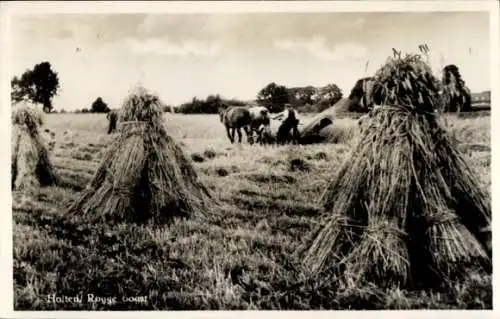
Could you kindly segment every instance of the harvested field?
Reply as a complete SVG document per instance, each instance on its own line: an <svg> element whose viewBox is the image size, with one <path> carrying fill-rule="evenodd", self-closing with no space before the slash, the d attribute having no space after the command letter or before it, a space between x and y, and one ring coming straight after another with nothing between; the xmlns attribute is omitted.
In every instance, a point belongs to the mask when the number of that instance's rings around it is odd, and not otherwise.
<svg viewBox="0 0 500 319"><path fill-rule="evenodd" d="M471 269L467 280L446 291L410 291L372 286L345 288L336 284L335 274L324 272L321 284L305 281L298 269L299 262L291 257L320 218L316 201L351 149L357 122L347 118L341 120L342 129L349 130L350 134L337 133L336 143L281 147L240 144L230 144L216 115L184 115L165 113L167 132L182 146L190 159L194 153L198 159L192 161L203 183L219 197L222 203L221 216L212 216L207 222L196 219L180 220L169 226L153 227L121 223L112 226L88 221L84 216L64 216L66 203L77 198L81 187L90 181L114 135L108 135L106 115L86 114L54 114L45 116L45 127L55 133L55 144L52 153L53 164L62 177L75 185L45 186L29 211L22 208L13 209L13 238L15 310L133 310L154 310L236 309L247 310L286 309L290 310L323 309L492 309L492 291L491 276L484 276ZM491 168L490 117L460 118L449 116L447 125L487 193L491 196ZM48 303L48 296L55 293L61 296L83 296L83 303ZM93 303L85 302L88 295L107 297ZM136 297L125 302L123 297Z"/></svg>

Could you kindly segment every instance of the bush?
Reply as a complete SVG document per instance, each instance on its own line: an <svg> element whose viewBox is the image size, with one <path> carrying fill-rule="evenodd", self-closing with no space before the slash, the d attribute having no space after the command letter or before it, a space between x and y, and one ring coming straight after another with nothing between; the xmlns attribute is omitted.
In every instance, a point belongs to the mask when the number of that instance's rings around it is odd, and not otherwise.
<svg viewBox="0 0 500 319"><path fill-rule="evenodd" d="M191 159L195 162L200 163L205 161L205 159L201 154L197 153L193 153L192 155L191 153Z"/></svg>

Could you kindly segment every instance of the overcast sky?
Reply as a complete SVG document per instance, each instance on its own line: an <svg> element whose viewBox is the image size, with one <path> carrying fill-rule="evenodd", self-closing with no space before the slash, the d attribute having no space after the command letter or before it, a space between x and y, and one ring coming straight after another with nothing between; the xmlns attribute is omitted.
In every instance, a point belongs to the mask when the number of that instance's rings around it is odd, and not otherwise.
<svg viewBox="0 0 500 319"><path fill-rule="evenodd" d="M61 86L60 94L53 101L55 108L70 110L89 106L96 97L100 96L112 107L118 107L130 88L140 82L147 88L158 93L166 104L178 104L197 96L203 98L210 94L219 93L223 96L244 99L254 99L257 91L272 81L287 86L320 86L334 82L348 95L357 78L374 74L394 48L416 52L419 44L427 43L431 51L431 65L437 72L444 64L453 63L458 65L467 84L473 92L490 89L489 76L489 22L487 13L416 13L264 13L242 14L180 14L46 15L12 17L13 73L18 75L42 61L49 61L59 75ZM369 60L367 72L364 67Z"/></svg>

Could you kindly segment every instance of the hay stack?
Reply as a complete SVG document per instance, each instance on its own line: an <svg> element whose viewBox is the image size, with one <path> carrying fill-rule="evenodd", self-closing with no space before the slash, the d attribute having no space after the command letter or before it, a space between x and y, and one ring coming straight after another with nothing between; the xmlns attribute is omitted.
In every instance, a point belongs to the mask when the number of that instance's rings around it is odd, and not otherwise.
<svg viewBox="0 0 500 319"><path fill-rule="evenodd" d="M319 143L324 142L327 138L327 136L321 134L323 129L328 126L332 124L336 116L337 108L341 105L349 101L345 99L341 99L333 106L329 108L318 114L314 117L305 125L300 130L300 144L308 144Z"/></svg>
<svg viewBox="0 0 500 319"><path fill-rule="evenodd" d="M373 87L373 77L365 77L356 81L355 85L352 89L348 98L342 98L331 107L318 114L305 126L301 129L301 143L306 144L326 142L339 134L335 131L339 131L332 126L334 120L348 115L352 116L352 113L359 113L359 117L363 113L368 112L373 106L373 102L371 99L371 94ZM324 130L327 126L329 129Z"/></svg>
<svg viewBox="0 0 500 319"><path fill-rule="evenodd" d="M345 117L348 115L352 117L352 111L360 107L361 100L364 101L370 98L362 96L353 100L342 98L336 104L329 108L318 114L303 127L300 131L300 144L308 144L330 142L334 142L339 135L344 135L342 131L346 128L339 127L333 122L337 119ZM351 131L346 131L345 135L350 135ZM361 116L362 112L358 114ZM368 81L365 78L364 81ZM356 92L355 89L352 90Z"/></svg>
<svg viewBox="0 0 500 319"><path fill-rule="evenodd" d="M485 266L490 271L491 250L489 241L491 213L489 204L474 175L461 153L456 148L434 112L438 97L437 81L433 76L429 67L419 56L393 57L376 73L373 94L374 103L382 106L373 110L353 152L342 165L335 179L320 198L328 216L325 225L317 229L304 257L304 264L313 273L327 268L345 269L343 276L356 282L368 280L381 285L385 284L410 287L439 285L464 274L464 267L473 264Z"/></svg>
<svg viewBox="0 0 500 319"><path fill-rule="evenodd" d="M58 179L53 166L50 160L48 151L46 147L46 142L41 133L40 128L43 124L42 114L36 108L25 103L20 103L12 106L11 166L11 186L13 191L19 191L24 194L29 195L35 195L38 191L39 187L57 184Z"/></svg>
<svg viewBox="0 0 500 319"><path fill-rule="evenodd" d="M161 103L158 97L149 93L142 87L135 90L126 98L120 111L120 120L121 126L119 134L109 147L94 177L80 198L69 208L70 212L88 215L93 220L163 223L176 216L190 217L196 214L203 214L209 206L212 195L198 180L197 174L181 149L167 133L163 125Z"/></svg>

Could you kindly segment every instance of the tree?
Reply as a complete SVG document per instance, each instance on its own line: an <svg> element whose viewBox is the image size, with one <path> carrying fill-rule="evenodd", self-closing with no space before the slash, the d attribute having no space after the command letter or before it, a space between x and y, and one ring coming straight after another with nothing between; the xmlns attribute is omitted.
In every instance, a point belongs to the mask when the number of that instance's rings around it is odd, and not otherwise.
<svg viewBox="0 0 500 319"><path fill-rule="evenodd" d="M316 94L317 90L314 86L309 86L302 88L296 92L295 97L296 99L300 101L302 105L311 104L315 103L314 102L312 97Z"/></svg>
<svg viewBox="0 0 500 319"><path fill-rule="evenodd" d="M277 85L276 83L272 82L258 92L257 97L257 101L268 108L272 113L283 111L285 104L289 103L289 98L288 91L286 87L281 85Z"/></svg>
<svg viewBox="0 0 500 319"><path fill-rule="evenodd" d="M310 105L314 104L314 102L312 98L315 93L316 93L317 89L315 87L308 85L310 86L288 88L289 102L289 103L295 107L299 107L304 106L309 104Z"/></svg>
<svg viewBox="0 0 500 319"><path fill-rule="evenodd" d="M110 110L107 104L103 101L101 97L99 97L92 103L91 108L91 110L89 110L93 113L106 113L110 111Z"/></svg>
<svg viewBox="0 0 500 319"><path fill-rule="evenodd" d="M342 98L343 94L341 90L337 85L332 83L320 88L317 92L313 97L314 101L318 104L328 106L334 105L337 102Z"/></svg>
<svg viewBox="0 0 500 319"><path fill-rule="evenodd" d="M58 74L51 69L51 64L45 61L34 66L33 70L26 70L19 78L15 76L11 81L12 92L11 97L14 102L17 102L25 100L42 104L44 112L49 112L53 109L52 102L52 98L58 93L59 83Z"/></svg>
<svg viewBox="0 0 500 319"><path fill-rule="evenodd" d="M441 97L444 109L444 111L452 112L463 111L467 112L471 110L472 106L471 99L471 95L470 91L463 80L458 67L455 65L451 64L444 67L443 71L443 75L441 84L442 90L442 95Z"/></svg>

